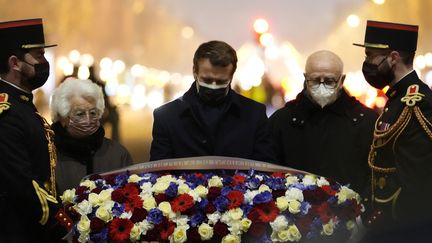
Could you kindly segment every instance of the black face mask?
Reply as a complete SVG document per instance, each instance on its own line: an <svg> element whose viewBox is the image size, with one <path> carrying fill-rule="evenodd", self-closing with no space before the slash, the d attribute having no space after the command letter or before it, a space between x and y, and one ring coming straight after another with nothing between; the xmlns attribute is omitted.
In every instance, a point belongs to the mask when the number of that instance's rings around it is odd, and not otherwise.
<svg viewBox="0 0 432 243"><path fill-rule="evenodd" d="M230 87L230 85L226 86L228 87L214 89L207 87L202 86L198 82L198 94L200 99L206 104L213 105L217 105L223 103L229 91Z"/></svg>
<svg viewBox="0 0 432 243"><path fill-rule="evenodd" d="M365 62L363 62L362 71L365 78L368 83L372 86L378 89L382 89L386 86L390 84L390 83L394 78L394 74L391 67L386 63L386 67L385 65L381 70L379 70L379 66L385 62L386 58L385 58L378 64L379 65Z"/></svg>
<svg viewBox="0 0 432 243"><path fill-rule="evenodd" d="M48 78L49 74L50 66L48 62L46 62L35 64L31 64L23 60L25 63L34 67L35 75L27 80L28 81L30 85L32 90L34 90L44 85L46 82Z"/></svg>

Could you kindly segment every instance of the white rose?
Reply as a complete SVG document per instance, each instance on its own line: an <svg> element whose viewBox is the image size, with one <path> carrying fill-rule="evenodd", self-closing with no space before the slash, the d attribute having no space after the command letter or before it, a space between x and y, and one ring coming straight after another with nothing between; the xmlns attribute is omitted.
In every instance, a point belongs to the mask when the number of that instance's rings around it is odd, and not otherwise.
<svg viewBox="0 0 432 243"><path fill-rule="evenodd" d="M130 183L138 183L142 178L139 176L135 174L133 174L129 176L128 181Z"/></svg>
<svg viewBox="0 0 432 243"><path fill-rule="evenodd" d="M301 190L296 188L291 188L286 191L285 195L288 200L296 200L302 202L304 199L303 194Z"/></svg>
<svg viewBox="0 0 432 243"><path fill-rule="evenodd" d="M220 177L216 176L212 176L208 182L209 187L221 187L223 186L222 179Z"/></svg>
<svg viewBox="0 0 432 243"><path fill-rule="evenodd" d="M198 232L200 235L202 241L203 239L203 241L211 239L213 236L213 228L209 225L205 223L202 223L198 228Z"/></svg>
<svg viewBox="0 0 432 243"><path fill-rule="evenodd" d="M142 198L143 202L143 208L147 210L148 212L151 209L156 207L157 205L156 201L154 197L150 195L146 195Z"/></svg>
<svg viewBox="0 0 432 243"><path fill-rule="evenodd" d="M135 224L132 228L130 232L130 239L133 241L137 241L139 240L141 235L141 231L140 227Z"/></svg>
<svg viewBox="0 0 432 243"><path fill-rule="evenodd" d="M286 210L288 207L288 200L287 198L282 196L283 197L278 197L276 200L276 205L281 212Z"/></svg>
<svg viewBox="0 0 432 243"><path fill-rule="evenodd" d="M290 213L295 214L299 213L300 212L301 204L299 201L295 200L289 200L288 203L288 209Z"/></svg>
<svg viewBox="0 0 432 243"><path fill-rule="evenodd" d="M243 218L240 222L240 228L243 232L247 232L250 227L250 226L252 222L251 220L247 218Z"/></svg>
<svg viewBox="0 0 432 243"><path fill-rule="evenodd" d="M331 235L333 234L335 225L334 224L332 220L331 219L328 223L323 225L323 230L322 228L321 234L326 235Z"/></svg>
<svg viewBox="0 0 432 243"><path fill-rule="evenodd" d="M298 179L296 176L290 176L286 177L286 186L287 186L298 183L299 180Z"/></svg>
<svg viewBox="0 0 432 243"><path fill-rule="evenodd" d="M221 217L221 213L216 211L217 212L215 212L212 214L207 214L208 222L209 224L213 224L213 225L217 223Z"/></svg>
<svg viewBox="0 0 432 243"><path fill-rule="evenodd" d="M329 182L325 179L327 178L322 177L319 177L318 181L317 179L317 185L320 187L325 185L329 185Z"/></svg>
<svg viewBox="0 0 432 243"><path fill-rule="evenodd" d="M306 185L316 185L316 180L317 180L316 176L311 174L307 174L307 176L306 174L302 180L303 184Z"/></svg>
<svg viewBox="0 0 432 243"><path fill-rule="evenodd" d="M182 243L186 241L187 240L187 236L186 229L183 227L176 227L170 237L170 242L173 243Z"/></svg>
<svg viewBox="0 0 432 243"><path fill-rule="evenodd" d="M62 196L60 196L61 200L62 200L63 204L69 203L73 203L73 202L75 195L76 190L74 189L68 189L63 192Z"/></svg>
<svg viewBox="0 0 432 243"><path fill-rule="evenodd" d="M207 196L208 193L208 189L205 187L201 185L197 186L194 190L199 196L203 198Z"/></svg>
<svg viewBox="0 0 432 243"><path fill-rule="evenodd" d="M86 215L92 212L92 206L87 200L83 200L83 201L79 203L72 207L76 210L76 211L82 215Z"/></svg>
<svg viewBox="0 0 432 243"><path fill-rule="evenodd" d="M270 222L270 225L274 232L275 231L280 231L286 229L288 226L288 222L285 216L281 215L280 215L276 217L276 219L272 222Z"/></svg>
<svg viewBox="0 0 432 243"><path fill-rule="evenodd" d="M300 232L296 226L297 225L290 225L288 228L289 235L288 240L291 241L298 241L300 240L302 236Z"/></svg>
<svg viewBox="0 0 432 243"><path fill-rule="evenodd" d="M111 210L107 208L103 207L99 207L96 211L96 217L97 217L106 223L107 222L109 222L113 218Z"/></svg>
<svg viewBox="0 0 432 243"><path fill-rule="evenodd" d="M88 234L90 231L90 221L86 215L82 215L79 222L78 221L77 227L78 231L82 234Z"/></svg>
<svg viewBox="0 0 432 243"><path fill-rule="evenodd" d="M101 204L99 199L99 195L95 193L90 193L88 196L88 200L90 204L98 206Z"/></svg>
<svg viewBox="0 0 432 243"><path fill-rule="evenodd" d="M189 186L188 185L183 183L184 184L180 184L178 188L178 194L187 194L190 190Z"/></svg>
<svg viewBox="0 0 432 243"><path fill-rule="evenodd" d="M95 182L88 179L87 179L79 184L81 185L79 186L84 186L88 187L90 191L94 189L95 187L96 189L96 185Z"/></svg>
<svg viewBox="0 0 432 243"><path fill-rule="evenodd" d="M224 236L221 242L224 243L239 243L240 241L240 240L239 236L230 234L229 234L225 236Z"/></svg>

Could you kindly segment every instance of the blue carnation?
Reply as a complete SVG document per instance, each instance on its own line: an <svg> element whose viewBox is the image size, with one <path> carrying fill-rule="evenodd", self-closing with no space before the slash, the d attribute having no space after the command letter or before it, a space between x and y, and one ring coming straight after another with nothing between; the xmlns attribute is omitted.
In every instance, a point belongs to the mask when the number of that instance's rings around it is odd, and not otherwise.
<svg viewBox="0 0 432 243"><path fill-rule="evenodd" d="M228 192L230 192L233 190L229 187L223 187L221 190L221 195L226 196L230 193Z"/></svg>
<svg viewBox="0 0 432 243"><path fill-rule="evenodd" d="M243 194L245 193L247 188L246 187L244 184L240 184L235 186L234 185L233 190L236 190L242 192Z"/></svg>
<svg viewBox="0 0 432 243"><path fill-rule="evenodd" d="M268 178L268 177L264 179L266 185L267 185L273 190L281 190L286 189L285 184L285 178Z"/></svg>
<svg viewBox="0 0 432 243"><path fill-rule="evenodd" d="M124 211L124 207L123 205L116 202L112 208L112 212L114 216L119 217Z"/></svg>
<svg viewBox="0 0 432 243"><path fill-rule="evenodd" d="M158 177L158 175L153 173L144 173L139 176L143 179L140 181L140 185L141 185L146 182L151 182L153 184L155 183Z"/></svg>
<svg viewBox="0 0 432 243"><path fill-rule="evenodd" d="M223 212L226 208L229 203L229 201L226 197L222 196L218 196L213 202L214 205L219 212Z"/></svg>
<svg viewBox="0 0 432 243"><path fill-rule="evenodd" d="M129 176L125 173L121 174L120 174L115 177L115 182L116 186L120 187L121 186L127 183L128 177Z"/></svg>
<svg viewBox="0 0 432 243"><path fill-rule="evenodd" d="M190 218L190 225L193 227L195 227L201 224L206 218L203 214L199 212L200 213L198 213L194 215Z"/></svg>
<svg viewBox="0 0 432 243"><path fill-rule="evenodd" d="M90 240L93 242L107 242L108 232L108 228L104 228L98 233L96 233L90 234Z"/></svg>
<svg viewBox="0 0 432 243"><path fill-rule="evenodd" d="M264 203L270 202L272 199L272 193L271 193L268 191L264 191L264 192L257 194L253 199L253 203L254 205Z"/></svg>
<svg viewBox="0 0 432 243"><path fill-rule="evenodd" d="M224 177L223 180L223 184L226 185L231 185L233 181L233 178L230 176L226 177Z"/></svg>
<svg viewBox="0 0 432 243"><path fill-rule="evenodd" d="M252 189L256 189L258 188L260 184L260 180L259 179L254 177L255 178L250 178L245 181L245 183L247 187L247 188Z"/></svg>
<svg viewBox="0 0 432 243"><path fill-rule="evenodd" d="M170 197L172 198L176 196L178 192L178 184L174 182L170 182L170 183L168 187L165 192L166 196Z"/></svg>
<svg viewBox="0 0 432 243"><path fill-rule="evenodd" d="M203 197L199 203L198 201L197 207L201 210L205 210L205 209L208 204L208 199L204 198Z"/></svg>
<svg viewBox="0 0 432 243"><path fill-rule="evenodd" d="M244 215L250 214L248 213L252 210L253 206L248 204L243 204L239 207L242 209Z"/></svg>
<svg viewBox="0 0 432 243"><path fill-rule="evenodd" d="M300 210L300 214L303 215L307 215L310 208L311 208L311 204L305 201L301 202Z"/></svg>
<svg viewBox="0 0 432 243"><path fill-rule="evenodd" d="M147 216L147 221L154 224L158 224L162 222L163 216L162 212L157 208L151 208Z"/></svg>

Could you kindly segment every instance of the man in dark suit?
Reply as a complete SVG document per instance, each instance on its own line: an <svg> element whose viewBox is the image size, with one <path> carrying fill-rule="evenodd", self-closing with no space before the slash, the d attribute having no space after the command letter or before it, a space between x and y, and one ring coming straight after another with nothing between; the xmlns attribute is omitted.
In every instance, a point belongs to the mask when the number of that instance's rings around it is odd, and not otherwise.
<svg viewBox="0 0 432 243"><path fill-rule="evenodd" d="M428 86L420 80L413 68L413 61L417 46L418 26L374 21L367 21L364 44L354 44L364 47L366 55L362 70L365 78L369 84L378 89L390 86L385 95L389 98L376 124L373 142L369 156L369 166L372 172L372 181L371 185L373 214L364 222L372 227L365 242L431 242L430 231L432 224L432 182L431 178L432 172L432 92Z"/></svg>
<svg viewBox="0 0 432 243"><path fill-rule="evenodd" d="M231 89L231 83L237 64L237 58L235 50L225 42L219 41L210 41L200 45L195 53L193 61L193 73L195 81L187 92L180 98L166 104L154 111L153 138L150 154L150 160L211 155L238 157L269 162L273 161L267 124L267 118L264 105L242 96Z"/></svg>
<svg viewBox="0 0 432 243"><path fill-rule="evenodd" d="M44 118L39 114L34 105L32 91L45 83L49 74L49 64L44 56L44 48L53 46L45 45L41 18L0 23L0 154L1 158L0 175L0 183L2 187L0 193L0 242L52 242L67 234L62 226L71 227L71 220L66 217L56 196L55 173L56 160L53 142L53 134Z"/></svg>
<svg viewBox="0 0 432 243"><path fill-rule="evenodd" d="M343 69L343 63L339 56L330 51L320 50L310 55L306 61L304 89L297 95L296 99L289 101L285 106L274 113L270 118L270 127L272 134L272 141L277 160L283 165L328 177L344 184L348 184L357 192L364 194L369 185L369 169L367 165L367 158L372 138L373 128L377 115L375 111L366 107L353 97L349 95L343 87L345 76Z"/></svg>

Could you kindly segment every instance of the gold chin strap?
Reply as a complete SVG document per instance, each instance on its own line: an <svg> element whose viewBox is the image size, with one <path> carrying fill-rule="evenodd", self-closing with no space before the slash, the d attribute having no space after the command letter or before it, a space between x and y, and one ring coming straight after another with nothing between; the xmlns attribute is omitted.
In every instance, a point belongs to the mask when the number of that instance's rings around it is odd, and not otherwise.
<svg viewBox="0 0 432 243"><path fill-rule="evenodd" d="M42 121L44 127L45 133L46 138L48 142L48 148L50 159L50 177L49 181L45 182L44 186L49 193L55 198L57 197L56 192L56 187L55 170L57 162L57 158L56 149L54 142L54 132L51 128L51 127L45 118L38 112L35 112Z"/></svg>

